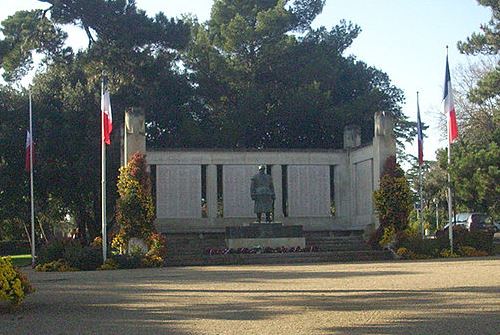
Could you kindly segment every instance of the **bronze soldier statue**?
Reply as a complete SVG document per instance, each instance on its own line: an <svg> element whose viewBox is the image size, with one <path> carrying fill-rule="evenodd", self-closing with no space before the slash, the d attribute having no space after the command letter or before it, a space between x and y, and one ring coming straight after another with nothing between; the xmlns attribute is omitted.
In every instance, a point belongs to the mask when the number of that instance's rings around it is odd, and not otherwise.
<svg viewBox="0 0 500 335"><path fill-rule="evenodd" d="M273 210L273 204L275 199L275 195L273 183L271 176L265 173L265 166L261 165L257 174L251 178L251 199L255 201L254 208L254 213L256 213L258 222L261 223L261 218L263 211L266 216L266 222L271 223L271 213Z"/></svg>

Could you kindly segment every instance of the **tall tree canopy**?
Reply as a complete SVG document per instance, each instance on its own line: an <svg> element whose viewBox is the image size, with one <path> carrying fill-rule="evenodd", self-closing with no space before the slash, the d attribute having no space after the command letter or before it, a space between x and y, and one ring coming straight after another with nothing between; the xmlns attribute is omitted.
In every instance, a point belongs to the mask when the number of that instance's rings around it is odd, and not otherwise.
<svg viewBox="0 0 500 335"><path fill-rule="evenodd" d="M337 148L342 146L342 132L345 125L355 123L361 125L363 142L370 141L373 133L373 113L383 110L392 113L398 122L399 140L410 135L410 125L402 114L400 104L403 100L403 93L391 84L386 74L353 58L342 55L361 31L358 26L342 21L329 31L324 27L312 30L311 23L322 10L324 1L318 0L287 1L281 0L216 0L213 5L210 20L205 23L191 22L193 38L189 47L182 57L192 84L195 88L196 104L191 104L191 112L203 133L210 133L211 137L191 138L189 145L210 147L279 148ZM166 136L158 140L158 145L174 146L183 145L182 140L171 136Z"/></svg>
<svg viewBox="0 0 500 335"><path fill-rule="evenodd" d="M189 40L189 29L182 21L170 20L161 12L152 19L136 7L134 1L114 0L110 1L100 0L44 1L51 5L45 10L21 11L2 22L1 30L5 37L0 42L0 58L5 80L15 82L32 67L33 52L43 52L45 56L42 62L46 69L36 75L33 82L35 139L37 146L37 198L45 200L55 198L60 199L62 207L75 218L84 240L86 231L92 237L99 233L100 192L99 175L100 130L99 106L100 84L103 74L109 78L115 124L114 129L120 129L124 110L131 106L146 107L148 118L160 123L172 114L177 113L189 95L190 89L186 79L175 68L178 52ZM115 202L116 190L114 183L120 162L119 146L119 131L115 131L112 140L113 145L108 149L108 200L111 208ZM65 24L79 25L86 31L89 41L88 48L75 54L71 48L64 46L66 35L60 27ZM163 94L174 91L175 95Z"/></svg>
<svg viewBox="0 0 500 335"><path fill-rule="evenodd" d="M458 48L463 53L471 55L477 54L490 55L494 55L497 59L497 63L496 67L483 76L477 83L477 87L470 91L470 99L474 102L481 103L489 99L499 99L500 89L500 58L498 58L500 47L500 4L498 0L477 0L480 5L491 8L492 16L489 22L480 26L481 33L474 33L463 42L458 42Z"/></svg>
<svg viewBox="0 0 500 335"><path fill-rule="evenodd" d="M458 46L462 53L488 55L493 62L483 62L481 66L473 67L469 73L473 79L467 90L462 92L462 98L466 103L462 105L464 114L468 117L463 118L462 139L452 150L453 159L450 171L451 171L458 204L469 210L489 212L494 218L500 216L500 186L498 182L500 178L500 61L499 53L500 49L500 2L493 0L478 0L479 4L490 8L492 13L492 19L486 24L481 25L481 32L472 34L465 42L459 42Z"/></svg>
<svg viewBox="0 0 500 335"><path fill-rule="evenodd" d="M486 24L481 25L481 32L473 34L464 41L458 43L458 48L465 54L479 54L488 56L482 59L476 64L463 67L458 72L455 88L459 126L459 141L452 146L451 155L451 166L447 166L447 154L445 150L438 151L437 155L438 161L425 177L424 189L430 196L441 199L447 186L445 176L446 168L450 173L456 207L456 211L472 211L487 212L497 220L500 215L500 157L500 61L499 55L500 47L499 41L500 31L500 3L495 0L478 0L481 5L489 7L492 12L492 19Z"/></svg>
<svg viewBox="0 0 500 335"><path fill-rule="evenodd" d="M98 232L99 193L99 98L101 77L108 76L113 108L114 129L121 129L124 109L132 106L145 107L148 145L159 147L294 148L342 148L342 134L345 124L361 125L363 142L367 142L373 137L373 114L378 111L390 112L397 120L396 133L400 141L413 138L412 127L401 112L402 91L392 85L386 74L344 53L361 31L359 26L343 21L329 30L324 27L313 29L310 24L322 10L325 0L215 0L209 21L200 24L194 17L181 20L168 19L162 12L150 18L131 0L39 0L48 5L45 10L20 11L1 22L0 61L4 78L14 84L32 68L34 52L43 54L42 69L34 78L33 87L38 163L37 169L40 199L53 199L75 218L81 230L94 235ZM114 205L114 182L119 164L119 132L115 130L109 152L109 203ZM67 24L81 27L87 34L88 48L76 52L65 44L67 36L62 27ZM20 100L26 101L25 93L20 93ZM21 164L7 158L8 164Z"/></svg>

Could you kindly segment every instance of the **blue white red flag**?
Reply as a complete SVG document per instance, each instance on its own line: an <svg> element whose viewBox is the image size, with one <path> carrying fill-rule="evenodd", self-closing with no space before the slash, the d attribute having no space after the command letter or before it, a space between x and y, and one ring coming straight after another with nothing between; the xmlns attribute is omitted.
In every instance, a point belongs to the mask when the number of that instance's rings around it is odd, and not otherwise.
<svg viewBox="0 0 500 335"><path fill-rule="evenodd" d="M110 96L109 91L105 88L103 83L102 98L101 96L102 126L102 139L106 144L110 145L110 136L112 129L112 114L111 109Z"/></svg>
<svg viewBox="0 0 500 335"><path fill-rule="evenodd" d="M32 145L33 147L33 142L32 137L28 129L26 139L26 144L25 163L25 169L28 173L31 169L31 163L33 159L31 157L33 150Z"/></svg>
<svg viewBox="0 0 500 335"><path fill-rule="evenodd" d="M448 126L448 135L449 143L453 143L458 137L458 129L457 125L455 108L454 103L452 91L451 78L449 69L448 56L446 58L446 65L445 78L443 99L444 109L444 113L447 114Z"/></svg>
<svg viewBox="0 0 500 335"><path fill-rule="evenodd" d="M423 135L421 119L419 106L418 95L417 96L417 126L418 146L418 158L419 165L420 167L423 163Z"/></svg>

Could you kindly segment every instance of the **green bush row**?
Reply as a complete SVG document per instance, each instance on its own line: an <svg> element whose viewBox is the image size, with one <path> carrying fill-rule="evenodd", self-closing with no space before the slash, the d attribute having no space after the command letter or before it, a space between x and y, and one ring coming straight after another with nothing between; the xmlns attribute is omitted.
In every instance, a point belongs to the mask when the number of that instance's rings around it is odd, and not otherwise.
<svg viewBox="0 0 500 335"><path fill-rule="evenodd" d="M30 245L29 241L20 240L16 240L14 241L0 241L0 256L2 256L28 254L30 253Z"/></svg>

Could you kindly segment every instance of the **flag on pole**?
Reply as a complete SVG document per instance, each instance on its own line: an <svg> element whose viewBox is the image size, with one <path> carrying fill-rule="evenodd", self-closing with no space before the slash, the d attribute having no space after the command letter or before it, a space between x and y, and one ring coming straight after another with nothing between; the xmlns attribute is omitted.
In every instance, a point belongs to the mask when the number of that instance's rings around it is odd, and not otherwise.
<svg viewBox="0 0 500 335"><path fill-rule="evenodd" d="M110 135L112 131L112 116L110 98L109 91L103 86L101 101L102 121L102 139L106 144L110 145Z"/></svg>
<svg viewBox="0 0 500 335"><path fill-rule="evenodd" d="M458 130L455 110L452 91L450 71L449 70L448 56L446 56L446 67L445 78L443 99L444 109L445 114L447 114L448 126L448 135L449 143L453 143L458 137Z"/></svg>
<svg viewBox="0 0 500 335"><path fill-rule="evenodd" d="M28 173L31 169L31 154L33 151L33 149L31 148L33 145L32 137L30 132L31 131L27 130L26 143L25 163L25 169Z"/></svg>
<svg viewBox="0 0 500 335"><path fill-rule="evenodd" d="M417 93L417 125L418 145L418 159L419 165L420 167L423 163L423 137L422 126L421 122L419 105L418 96L418 91Z"/></svg>

